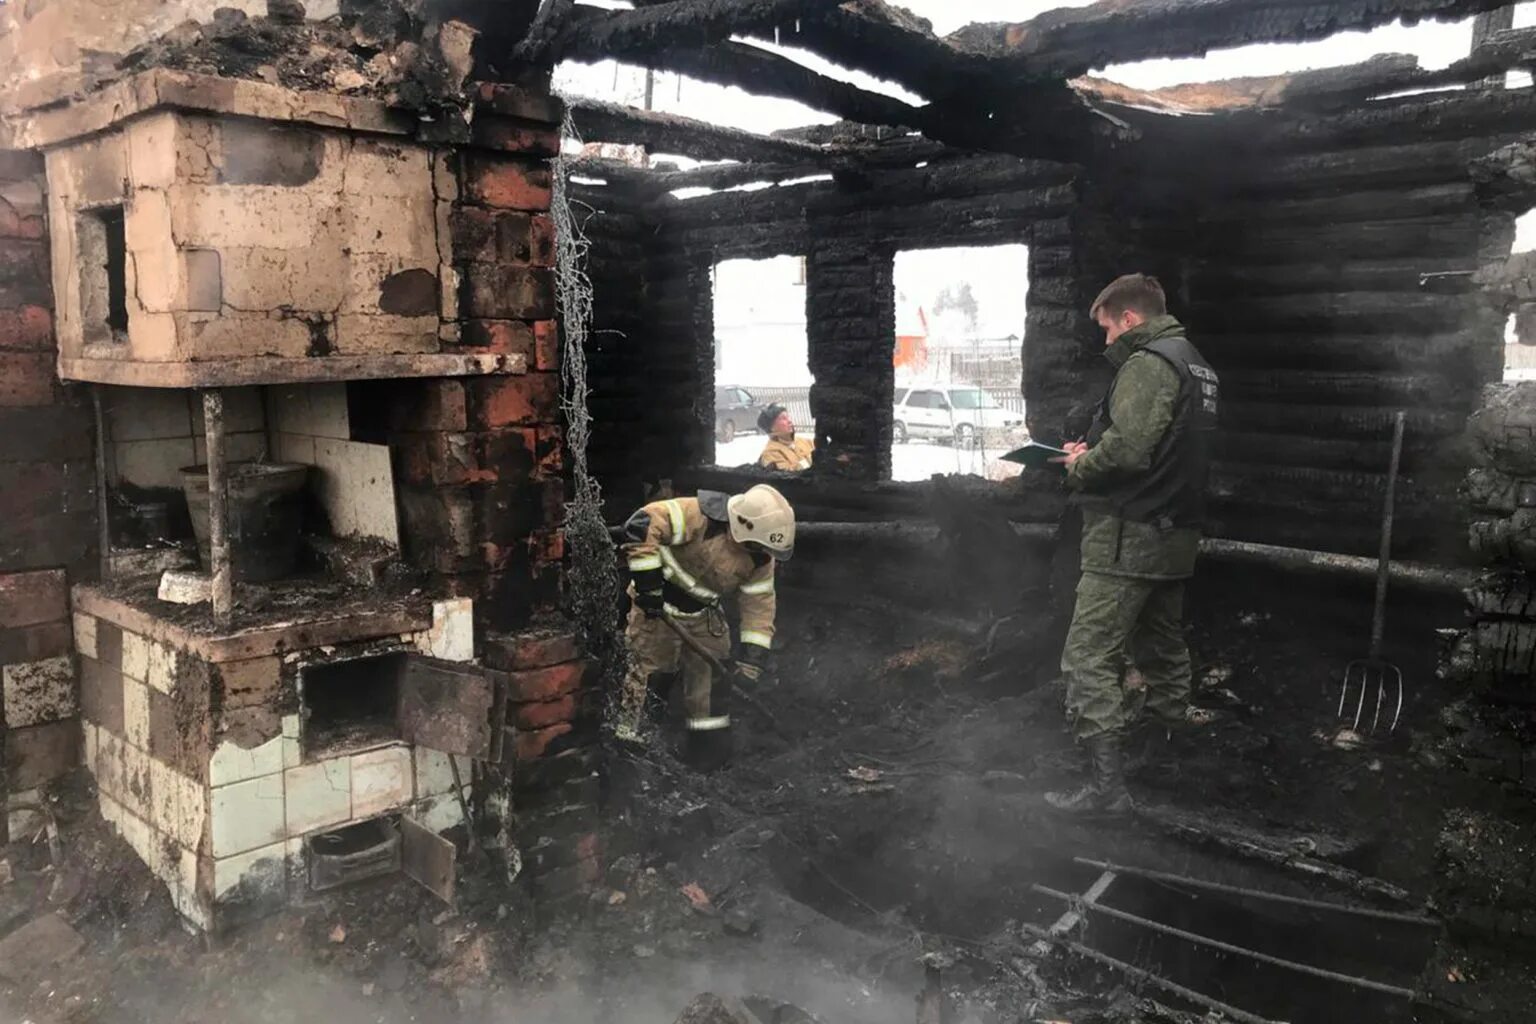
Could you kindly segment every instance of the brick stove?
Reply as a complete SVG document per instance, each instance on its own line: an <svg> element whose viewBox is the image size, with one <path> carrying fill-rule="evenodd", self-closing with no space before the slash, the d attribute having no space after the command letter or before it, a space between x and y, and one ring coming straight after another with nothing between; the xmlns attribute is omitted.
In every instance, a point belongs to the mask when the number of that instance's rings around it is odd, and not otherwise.
<svg viewBox="0 0 1536 1024"><path fill-rule="evenodd" d="M452 886L452 846L438 835L463 830L465 798L473 798L516 869L521 851L509 836L544 808L562 820L563 833L523 843L536 876L583 881L595 875L590 759L578 742L595 709L583 662L568 631L530 623L551 614L561 575L563 485L548 158L558 151L559 104L539 89L484 85L476 91L470 144L421 139L419 121L374 101L155 69L12 122L12 141L45 152L59 376L95 387L104 578L72 587L85 764L97 780L101 811L163 882L191 926L218 930L328 883L347 862L382 869L399 864L440 892ZM231 584L222 493L231 465L264 459L308 466L309 552L301 571L271 582ZM159 599L161 570L195 564L177 487L182 466L211 465L213 604L179 605ZM520 786L529 809L513 811L510 793Z"/></svg>

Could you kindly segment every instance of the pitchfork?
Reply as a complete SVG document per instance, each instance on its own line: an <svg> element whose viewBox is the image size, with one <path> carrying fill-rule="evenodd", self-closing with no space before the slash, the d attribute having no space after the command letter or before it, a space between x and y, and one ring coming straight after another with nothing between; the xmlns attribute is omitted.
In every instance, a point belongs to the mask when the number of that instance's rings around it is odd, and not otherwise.
<svg viewBox="0 0 1536 1024"><path fill-rule="evenodd" d="M1394 732L1401 713L1404 698L1402 673L1399 668L1381 657L1385 618L1385 602L1390 570L1391 543L1396 485L1404 436L1405 413L1399 410L1395 415L1390 467L1385 494L1370 641L1367 658L1347 663L1337 714L1340 721L1346 717L1346 708L1352 687L1358 687L1359 694L1351 728L1358 732L1370 691L1375 689L1375 706L1370 731L1374 733L1380 721L1389 689L1395 689L1395 706L1388 732Z"/></svg>

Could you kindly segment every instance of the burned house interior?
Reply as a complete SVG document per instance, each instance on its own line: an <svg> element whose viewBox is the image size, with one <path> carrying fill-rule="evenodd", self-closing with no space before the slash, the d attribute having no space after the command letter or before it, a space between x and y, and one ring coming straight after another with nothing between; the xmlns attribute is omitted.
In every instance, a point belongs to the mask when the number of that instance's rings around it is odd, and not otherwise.
<svg viewBox="0 0 1536 1024"><path fill-rule="evenodd" d="M0 939L0 1019L37 1022L410 1021L664 1024L1527 1021L1536 995L1536 800L1523 772L1536 728L1536 372L1536 234L1536 18L1508 0L1106 0L1084 5L981 3L991 19L870 0L0 0ZM1182 592L1194 723L1127 770L1134 811L1064 814L1053 797L1084 778L1064 663L1089 531L1063 468L994 457L1026 442L1062 449L1086 435L1115 376L1095 296L1131 273L1153 275L1220 385L1196 568ZM636 515L658 507L670 587L688 499L748 495L766 483L793 508L793 557L724 599L722 651L754 645L746 599L774 593L761 673L715 665L707 715L680 686L648 690L644 731L625 734L626 681L645 661ZM1237 76L1202 74L1202 58L1346 39L1359 56ZM788 471L756 464L780 411L811 452ZM1393 25L1455 43L1445 62L1370 47ZM731 98L723 117L670 109L658 87ZM729 732L728 764L690 763L695 728ZM1118 693L1144 702L1150 664L1127 646ZM1146 85L1135 69L1181 60L1193 68L1177 85ZM643 98L594 87L613 71L643 74ZM759 100L806 113L789 127L758 123ZM707 658L666 605L682 660ZM971 325L964 351L939 344L954 316Z"/></svg>

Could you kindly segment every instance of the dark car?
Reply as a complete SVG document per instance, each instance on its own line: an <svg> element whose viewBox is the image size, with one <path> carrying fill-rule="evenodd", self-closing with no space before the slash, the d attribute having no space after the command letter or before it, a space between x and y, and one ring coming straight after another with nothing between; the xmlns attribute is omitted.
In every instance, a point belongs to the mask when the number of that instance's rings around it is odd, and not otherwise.
<svg viewBox="0 0 1536 1024"><path fill-rule="evenodd" d="M756 431L759 408L753 395L745 389L737 386L718 386L715 390L715 429L718 442L724 444L730 443L738 432Z"/></svg>

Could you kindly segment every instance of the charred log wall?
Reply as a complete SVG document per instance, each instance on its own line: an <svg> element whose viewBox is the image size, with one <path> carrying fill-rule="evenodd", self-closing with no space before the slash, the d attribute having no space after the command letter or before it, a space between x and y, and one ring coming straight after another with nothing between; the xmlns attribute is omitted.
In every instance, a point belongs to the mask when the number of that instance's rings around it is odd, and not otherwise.
<svg viewBox="0 0 1536 1024"><path fill-rule="evenodd" d="M1420 275L1475 269L1509 244L1513 214L1480 205L1469 165L1536 123L1536 93L1524 90L1405 97L1332 113L1250 112L1195 118L1140 116L1143 139L1078 167L990 155L937 161L921 169L838 171L836 179L678 200L665 196L647 201L639 221L653 231L642 273L629 262L608 294L641 295L645 315L624 349L598 358L608 409L633 411L610 421L606 479L667 476L707 454L712 336L707 272L718 260L793 254L808 256L810 361L817 380L819 441L835 474L869 482L885 475L889 423L890 259L898 249L1021 242L1031 249L1024 388L1031 431L1047 441L1076 433L1108 377L1098 332L1084 314L1092 295L1115 274L1144 269L1163 278L1172 306L1224 377L1223 427L1212 486L1215 535L1367 555L1376 548L1393 410L1408 409L1409 427L1398 501L1398 557L1458 558L1464 533L1454 487L1466 469L1459 437L1480 386L1500 373L1502 313L1471 289L1425 290ZM599 287L599 317L618 315Z"/></svg>
<svg viewBox="0 0 1536 1024"><path fill-rule="evenodd" d="M1421 287L1421 275L1474 270L1494 251L1508 251L1512 217L1479 205L1470 163L1501 145L1536 112L1531 90L1379 100L1345 112L1273 123L1256 115L1242 115L1165 142L1166 152L1208 152L1225 176L1200 175L1197 193L1177 200L1178 213L1156 232L1184 251L1181 314L1223 379L1222 431L1212 485L1214 532L1232 538L1367 554L1376 550L1394 410L1409 412L1393 548L1398 556L1434 560L1460 557L1465 534L1455 488L1466 466L1459 438L1481 386L1502 371L1502 317L1471 285L1440 291Z"/></svg>
<svg viewBox="0 0 1536 1024"><path fill-rule="evenodd" d="M673 476L679 467L706 461L710 453L713 367L712 348L700 346L698 338L712 339L710 264L691 255L660 234L645 194L619 186L573 186L573 200L590 210L583 223L590 246L587 268L594 289L594 320L590 334L590 407L595 423L590 456L594 473L602 483L611 515L621 517L648 497L646 487Z"/></svg>

